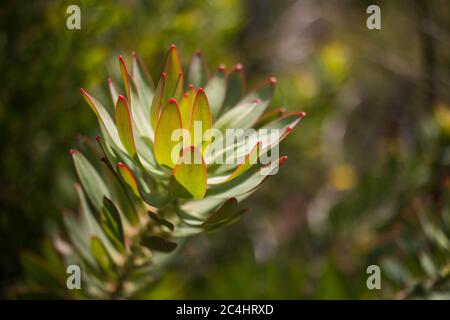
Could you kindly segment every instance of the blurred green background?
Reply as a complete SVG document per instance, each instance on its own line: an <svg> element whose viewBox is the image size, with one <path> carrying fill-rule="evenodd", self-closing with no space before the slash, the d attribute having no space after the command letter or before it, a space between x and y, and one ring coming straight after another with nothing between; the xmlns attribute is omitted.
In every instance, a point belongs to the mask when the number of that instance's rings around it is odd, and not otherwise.
<svg viewBox="0 0 450 320"><path fill-rule="evenodd" d="M0 5L0 134L0 297L12 297L13 287L23 284L24 274L19 254L27 249L39 253L42 239L59 223L62 208L75 206L73 187L74 174L68 150L78 144L79 134L93 136L98 133L95 117L81 98L78 88L82 86L107 101L107 76L118 72L117 55L138 52L154 77L160 72L162 57L171 43L176 44L185 65L196 48L202 49L211 69L224 62L228 67L238 62L244 64L250 85L273 74L278 77L278 85L272 106L307 112L308 116L282 146L281 151L290 159L273 178L243 204L251 209L246 218L219 232L190 240L182 257L156 282L146 298L291 298L349 299L413 297L450 298L450 4L445 0L356 1L270 0L148 1L37 1L25 4L17 1L3 1ZM382 29L370 31L366 26L366 9L371 3L381 6ZM81 30L67 30L66 25L66 7L77 3L81 9ZM368 290L366 268L372 264L381 265L382 290Z"/></svg>

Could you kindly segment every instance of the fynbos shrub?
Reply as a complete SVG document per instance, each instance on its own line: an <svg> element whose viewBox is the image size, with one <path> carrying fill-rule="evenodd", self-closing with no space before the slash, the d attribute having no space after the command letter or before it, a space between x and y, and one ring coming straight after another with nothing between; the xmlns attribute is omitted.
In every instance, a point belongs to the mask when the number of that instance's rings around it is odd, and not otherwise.
<svg viewBox="0 0 450 320"><path fill-rule="evenodd" d="M237 220L246 211L237 204L252 194L269 175L275 174L287 157L278 155L278 145L305 116L302 112L287 113L280 109L266 113L276 85L276 78L269 78L252 91L246 93L243 67L239 63L227 72L222 65L210 76L200 51L195 53L189 64L187 76L183 73L176 47L172 45L167 54L162 73L156 87L135 53L132 56L131 70L119 56L123 85L123 95L119 94L118 88L110 79L109 87L113 103L109 109L81 88L82 94L98 119L102 136L86 143L90 155L77 150L70 150L80 183L75 185L79 201L79 214L64 213L65 232L53 238L57 251L47 250L46 263L31 254L24 257L34 288L46 288L58 296L114 298L137 297L148 288L158 267L182 242L185 237L212 231ZM82 290L67 290L65 267L71 264L81 265Z"/></svg>

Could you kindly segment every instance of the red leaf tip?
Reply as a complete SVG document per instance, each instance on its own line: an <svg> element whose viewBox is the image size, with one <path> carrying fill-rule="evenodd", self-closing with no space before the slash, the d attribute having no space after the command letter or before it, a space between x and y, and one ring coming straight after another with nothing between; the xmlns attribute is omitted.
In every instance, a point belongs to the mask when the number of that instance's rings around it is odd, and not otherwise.
<svg viewBox="0 0 450 320"><path fill-rule="evenodd" d="M226 67L225 64L220 64L218 68L219 71L221 72L225 71Z"/></svg>
<svg viewBox="0 0 450 320"><path fill-rule="evenodd" d="M197 92L197 94L203 94L204 93L204 89L203 88L199 88Z"/></svg>
<svg viewBox="0 0 450 320"><path fill-rule="evenodd" d="M101 141L101 137L97 135L95 138L99 143Z"/></svg>
<svg viewBox="0 0 450 320"><path fill-rule="evenodd" d="M189 84L189 89L192 89L190 90L194 89L194 85L193 84Z"/></svg>
<svg viewBox="0 0 450 320"><path fill-rule="evenodd" d="M118 97L118 101L120 101L124 104L127 105L127 101L125 97L123 95L119 95Z"/></svg>
<svg viewBox="0 0 450 320"><path fill-rule="evenodd" d="M75 149L70 149L70 151L69 151L71 155L73 155L77 152L76 151Z"/></svg>
<svg viewBox="0 0 450 320"><path fill-rule="evenodd" d="M161 75L162 78L166 79L167 75L166 76L166 72L162 72Z"/></svg>
<svg viewBox="0 0 450 320"><path fill-rule="evenodd" d="M117 166L123 168L127 168L127 167L124 163L120 162L119 163L118 161Z"/></svg>
<svg viewBox="0 0 450 320"><path fill-rule="evenodd" d="M269 82L272 84L275 84L277 81L276 77L273 77L273 76L269 78Z"/></svg>
<svg viewBox="0 0 450 320"><path fill-rule="evenodd" d="M172 50L176 49L176 45L174 44L173 43L170 47L171 51Z"/></svg>
<svg viewBox="0 0 450 320"><path fill-rule="evenodd" d="M170 98L168 101L169 104L176 104L176 100L174 98Z"/></svg>
<svg viewBox="0 0 450 320"><path fill-rule="evenodd" d="M119 55L119 61L123 63L124 63L124 59L122 55Z"/></svg>
<svg viewBox="0 0 450 320"><path fill-rule="evenodd" d="M299 116L300 114L300 117L304 118L306 115L306 113L304 112L300 112Z"/></svg>
<svg viewBox="0 0 450 320"><path fill-rule="evenodd" d="M279 164L281 165L285 163L288 159L288 157L286 156L282 156L279 160Z"/></svg>

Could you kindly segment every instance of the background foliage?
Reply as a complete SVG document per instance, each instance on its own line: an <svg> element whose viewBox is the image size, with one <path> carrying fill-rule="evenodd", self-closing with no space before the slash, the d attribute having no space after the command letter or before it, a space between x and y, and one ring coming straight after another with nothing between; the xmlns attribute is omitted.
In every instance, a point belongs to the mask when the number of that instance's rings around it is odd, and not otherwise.
<svg viewBox="0 0 450 320"><path fill-rule="evenodd" d="M159 61L170 44L177 44L185 64L195 48L201 48L213 68L219 64L244 63L252 84L273 73L279 79L273 107L306 111L309 117L281 146L289 158L277 177L271 179L246 202L251 211L242 221L216 233L191 240L180 258L143 297L148 298L373 298L416 297L449 298L450 204L450 49L450 9L446 0L381 1L382 31L370 31L365 27L366 8L373 1L270 1L266 0L154 1L80 1L82 24L81 31L70 31L65 28L66 10L71 1L35 1L26 5L12 1L0 4L0 72L4 80L0 89L1 170L0 175L0 283L1 297L13 297L26 281L19 253L28 250L42 256L42 239L61 221L61 208L74 208L74 171L67 151L78 144L77 134L96 136L96 121L77 90L81 85L99 96L106 96L106 77L116 72L116 55L137 51L148 66L154 79L159 72ZM366 286L366 267L378 263L382 269L382 291L369 291Z"/></svg>

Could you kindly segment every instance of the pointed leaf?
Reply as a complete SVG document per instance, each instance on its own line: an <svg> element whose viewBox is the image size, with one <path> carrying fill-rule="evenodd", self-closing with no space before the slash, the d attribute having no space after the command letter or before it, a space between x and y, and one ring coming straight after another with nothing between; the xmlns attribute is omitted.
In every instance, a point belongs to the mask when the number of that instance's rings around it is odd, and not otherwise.
<svg viewBox="0 0 450 320"><path fill-rule="evenodd" d="M166 227L170 230L173 231L175 228L173 224L169 221L165 219L159 217L156 213L150 211L148 212L151 219L155 222L160 225L162 225Z"/></svg>
<svg viewBox="0 0 450 320"><path fill-rule="evenodd" d="M180 141L172 141L172 135L175 130L182 128L180 111L174 99L170 99L166 106L162 111L156 128L155 135L154 151L155 157L157 161L160 165L164 165L170 168L173 168L177 159L172 159L172 151L176 148Z"/></svg>
<svg viewBox="0 0 450 320"><path fill-rule="evenodd" d="M208 143L208 141L202 141L203 138L201 134L198 134L198 138L195 134L200 132L200 130L196 130L196 126L201 128L201 132L204 133L212 127L212 117L210 108L208 100L204 91L201 87L197 92L194 103L191 116L190 123L190 129L191 143L196 146L202 146L202 150Z"/></svg>
<svg viewBox="0 0 450 320"><path fill-rule="evenodd" d="M208 82L205 88L205 91L209 101L212 115L213 119L216 119L218 116L222 107L224 101L226 90L225 67L221 65Z"/></svg>
<svg viewBox="0 0 450 320"><path fill-rule="evenodd" d="M159 117L161 111L161 107L163 103L163 99L164 95L166 79L166 74L167 73L163 72L159 81L153 97L152 103L150 109L150 116L151 124L153 129L156 130L156 128Z"/></svg>
<svg viewBox="0 0 450 320"><path fill-rule="evenodd" d="M234 221L247 210L245 209L238 209L238 202L236 198L230 198L205 221L202 225L203 228L208 229L212 229L216 227L221 225L230 223Z"/></svg>
<svg viewBox="0 0 450 320"><path fill-rule="evenodd" d="M168 203L170 199L169 199L168 195L160 192L146 192L127 165L123 163L119 162L117 165L117 169L119 174L125 183L130 187L134 194L152 206L159 208L164 206Z"/></svg>
<svg viewBox="0 0 450 320"><path fill-rule="evenodd" d="M131 101L131 92L130 79L128 71L123 57L120 54L119 58L120 68L124 84L125 90L127 97L128 101L132 102Z"/></svg>
<svg viewBox="0 0 450 320"><path fill-rule="evenodd" d="M167 77L166 87L164 91L164 100L162 101L167 101L171 98L175 98L174 93L175 95L175 91L178 81L179 83L179 76L182 71L181 63L178 54L177 50L175 45L172 45L169 50L166 58L163 71L166 73ZM183 79L181 76L181 82L179 85L183 89Z"/></svg>
<svg viewBox="0 0 450 320"><path fill-rule="evenodd" d="M134 51L132 54L133 65L132 70L132 77L135 83L140 94L143 93L145 96L144 102L148 105L151 103L148 99L152 97L155 86L153 81L146 67L142 62L138 55Z"/></svg>
<svg viewBox="0 0 450 320"><path fill-rule="evenodd" d="M275 110L274 111L268 112L262 115L255 125L255 128L260 128L275 120L280 118L285 114L286 110L283 108L279 108Z"/></svg>
<svg viewBox="0 0 450 320"><path fill-rule="evenodd" d="M110 93L113 103L114 107L116 105L119 94L118 93L115 85L111 78L108 78L108 85Z"/></svg>
<svg viewBox="0 0 450 320"><path fill-rule="evenodd" d="M224 113L236 105L240 101L243 96L245 92L245 77L244 70L242 64L236 64L230 72L227 77L226 84L226 94L221 112Z"/></svg>
<svg viewBox="0 0 450 320"><path fill-rule="evenodd" d="M151 250L163 252L168 253L176 249L177 245L176 243L168 240L161 237L155 236L147 236L142 239L141 244L142 245L150 249Z"/></svg>
<svg viewBox="0 0 450 320"><path fill-rule="evenodd" d="M196 87L204 87L208 80L208 71L207 66L203 58L201 51L197 50L193 56L190 62L189 66L188 79L188 83L192 84Z"/></svg>
<svg viewBox="0 0 450 320"><path fill-rule="evenodd" d="M192 112L193 105L195 100L196 93L193 86L191 85L190 85L188 90L184 93L180 101L179 107L181 118L183 128L189 130L190 124L190 119Z"/></svg>
<svg viewBox="0 0 450 320"><path fill-rule="evenodd" d="M101 270L108 273L112 272L114 268L114 263L111 258L102 242L95 236L92 236L90 245L92 254Z"/></svg>
<svg viewBox="0 0 450 320"><path fill-rule="evenodd" d="M103 205L103 209L100 216L100 222L105 234L110 240L113 245L120 251L124 251L124 237L122 221L119 213L116 207L112 201L106 197L104 197Z"/></svg>
<svg viewBox="0 0 450 320"><path fill-rule="evenodd" d="M245 96L238 104L238 105L227 112L219 118L214 127L221 129L228 128L240 128L244 129L252 127L258 120L268 107L275 88L276 79L272 77L264 82L253 91Z"/></svg>
<svg viewBox="0 0 450 320"><path fill-rule="evenodd" d="M181 98L183 94L184 86L184 76L182 72L180 72L178 76L177 83L174 92L173 97L176 101L180 101Z"/></svg>
<svg viewBox="0 0 450 320"><path fill-rule="evenodd" d="M136 147L134 139L133 132L132 120L129 107L127 102L123 96L119 96L116 107L115 115L116 121L116 125L119 136L128 154L133 160L136 155Z"/></svg>
<svg viewBox="0 0 450 320"><path fill-rule="evenodd" d="M97 116L100 122L108 134L112 142L120 151L125 151L118 134L115 124L110 115L103 105L98 101L90 95L82 88L80 88L80 92L81 92L91 108Z"/></svg>
<svg viewBox="0 0 450 320"><path fill-rule="evenodd" d="M178 163L174 168L170 180L169 188L172 197L201 199L205 196L207 181L207 176L206 167L202 155L194 145L183 150L182 155Z"/></svg>
<svg viewBox="0 0 450 320"><path fill-rule="evenodd" d="M88 196L95 208L99 211L102 209L104 196L110 197L109 192L103 180L89 161L78 151L72 149L70 152L72 156L76 171L82 185Z"/></svg>
<svg viewBox="0 0 450 320"><path fill-rule="evenodd" d="M255 164L257 163L261 148L262 143L259 140L256 145L250 150L248 154L246 154L242 162L235 169L231 174L223 176L216 177L208 179L208 184L216 184L225 183L237 177L246 171Z"/></svg>

